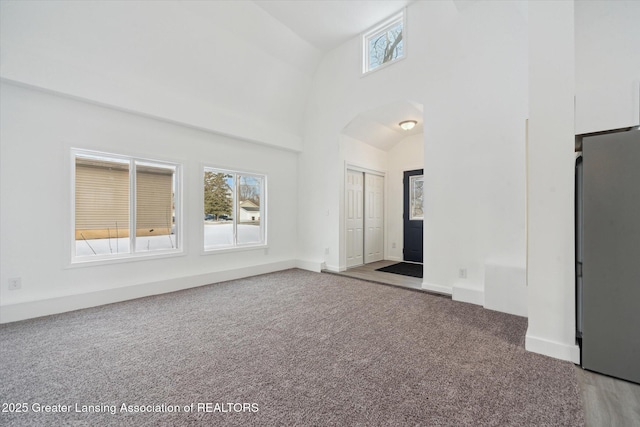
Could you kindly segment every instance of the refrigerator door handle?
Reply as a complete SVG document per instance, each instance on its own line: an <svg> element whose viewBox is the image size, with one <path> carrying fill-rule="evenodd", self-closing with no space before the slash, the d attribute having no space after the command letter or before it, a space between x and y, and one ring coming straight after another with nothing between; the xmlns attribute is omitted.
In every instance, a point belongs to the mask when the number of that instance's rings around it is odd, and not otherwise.
<svg viewBox="0 0 640 427"><path fill-rule="evenodd" d="M576 275L577 277L581 277L583 276L582 272L583 268L583 263L581 262L577 262L576 265Z"/></svg>

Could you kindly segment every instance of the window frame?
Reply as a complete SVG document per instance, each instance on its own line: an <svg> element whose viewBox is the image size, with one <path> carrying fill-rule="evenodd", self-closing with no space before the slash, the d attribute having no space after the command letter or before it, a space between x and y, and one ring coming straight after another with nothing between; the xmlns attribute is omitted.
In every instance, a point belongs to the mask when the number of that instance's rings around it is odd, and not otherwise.
<svg viewBox="0 0 640 427"><path fill-rule="evenodd" d="M361 39L361 53L362 51L361 75L365 76L396 63L406 58L407 54L407 31L406 8L403 9L363 33ZM402 55L396 58L381 64L374 68L370 69L369 66L369 41L373 38L387 31L399 23L402 23L402 32L403 36L402 43Z"/></svg>
<svg viewBox="0 0 640 427"><path fill-rule="evenodd" d="M87 149L71 148L70 153L71 190L70 199L71 210L70 215L70 267L128 262L143 259L154 259L184 255L182 214L183 208L183 168L182 164L174 161L160 160L139 156L135 156ZM129 253L103 254L91 256L77 256L76 251L76 191L77 187L76 176L76 161L78 157L102 159L128 163L129 167L128 197L129 221ZM155 165L162 167L174 168L173 201L175 218L171 224L175 226L174 237L174 248L149 251L136 251L137 227L137 190L136 185L137 167L139 163Z"/></svg>
<svg viewBox="0 0 640 427"><path fill-rule="evenodd" d="M206 172L233 174L234 186L232 190L233 196L233 244L213 247L207 247L205 239L205 227L204 220L201 221L201 254L206 255L268 248L268 238L267 215L268 198L267 194L268 188L268 177L266 173L235 170L224 167L220 167L207 164L203 164L201 168L200 217L203 218L205 206L204 197L204 177ZM239 214L238 209L239 202L237 198L239 183L238 176L248 176L261 179L260 220L260 242L244 243L238 243L238 233L237 231Z"/></svg>

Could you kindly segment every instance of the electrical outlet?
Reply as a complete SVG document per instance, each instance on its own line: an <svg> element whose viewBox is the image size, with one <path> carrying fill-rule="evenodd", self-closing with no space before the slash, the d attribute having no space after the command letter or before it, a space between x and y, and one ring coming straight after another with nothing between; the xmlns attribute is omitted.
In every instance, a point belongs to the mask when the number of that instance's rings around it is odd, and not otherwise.
<svg viewBox="0 0 640 427"><path fill-rule="evenodd" d="M11 290L16 290L21 288L21 278L10 278L8 281L8 289Z"/></svg>
<svg viewBox="0 0 640 427"><path fill-rule="evenodd" d="M325 247L325 255L329 255L330 251L331 250L327 247L326 249Z"/></svg>
<svg viewBox="0 0 640 427"><path fill-rule="evenodd" d="M396 244L394 241L392 244L392 248L395 249L396 248Z"/></svg>
<svg viewBox="0 0 640 427"><path fill-rule="evenodd" d="M459 278L467 279L467 269L465 268L460 268L459 271Z"/></svg>

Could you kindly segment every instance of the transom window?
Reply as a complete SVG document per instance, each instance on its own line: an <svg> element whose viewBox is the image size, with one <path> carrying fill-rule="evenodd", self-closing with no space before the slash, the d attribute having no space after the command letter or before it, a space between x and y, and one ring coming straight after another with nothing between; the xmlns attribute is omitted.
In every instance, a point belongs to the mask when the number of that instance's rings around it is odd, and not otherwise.
<svg viewBox="0 0 640 427"><path fill-rule="evenodd" d="M73 150L73 230L72 261L77 262L132 257L175 252L180 252L179 233L176 220L179 213L179 182L180 168L178 164L134 158L120 155L79 150Z"/></svg>
<svg viewBox="0 0 640 427"><path fill-rule="evenodd" d="M204 167L204 196L204 250L215 250L246 246L257 246L266 244L266 225L265 216L266 194L266 177L262 175Z"/></svg>
<svg viewBox="0 0 640 427"><path fill-rule="evenodd" d="M372 71L383 65L392 63L404 57L406 44L404 31L405 25L404 12L401 12L385 21L368 32L363 35L363 74Z"/></svg>

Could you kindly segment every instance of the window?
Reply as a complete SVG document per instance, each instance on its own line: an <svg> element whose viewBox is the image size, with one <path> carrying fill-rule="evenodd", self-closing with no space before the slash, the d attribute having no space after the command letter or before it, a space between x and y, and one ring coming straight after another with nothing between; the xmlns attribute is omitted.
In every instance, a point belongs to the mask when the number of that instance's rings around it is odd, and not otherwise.
<svg viewBox="0 0 640 427"><path fill-rule="evenodd" d="M401 12L363 35L363 74L372 71L385 64L391 63L404 57L406 44L404 34L405 23L404 18L404 12Z"/></svg>
<svg viewBox="0 0 640 427"><path fill-rule="evenodd" d="M72 260L76 262L132 257L180 251L176 218L180 210L176 208L179 198L178 187L179 165L163 162L146 160L111 154L73 150L73 231Z"/></svg>
<svg viewBox="0 0 640 427"><path fill-rule="evenodd" d="M265 197L266 177L261 175L209 168L204 168L204 250L210 250L225 249L234 247L266 245Z"/></svg>
<svg viewBox="0 0 640 427"><path fill-rule="evenodd" d="M410 177L410 220L424 220L423 205L424 197L423 197L424 175L415 175Z"/></svg>

